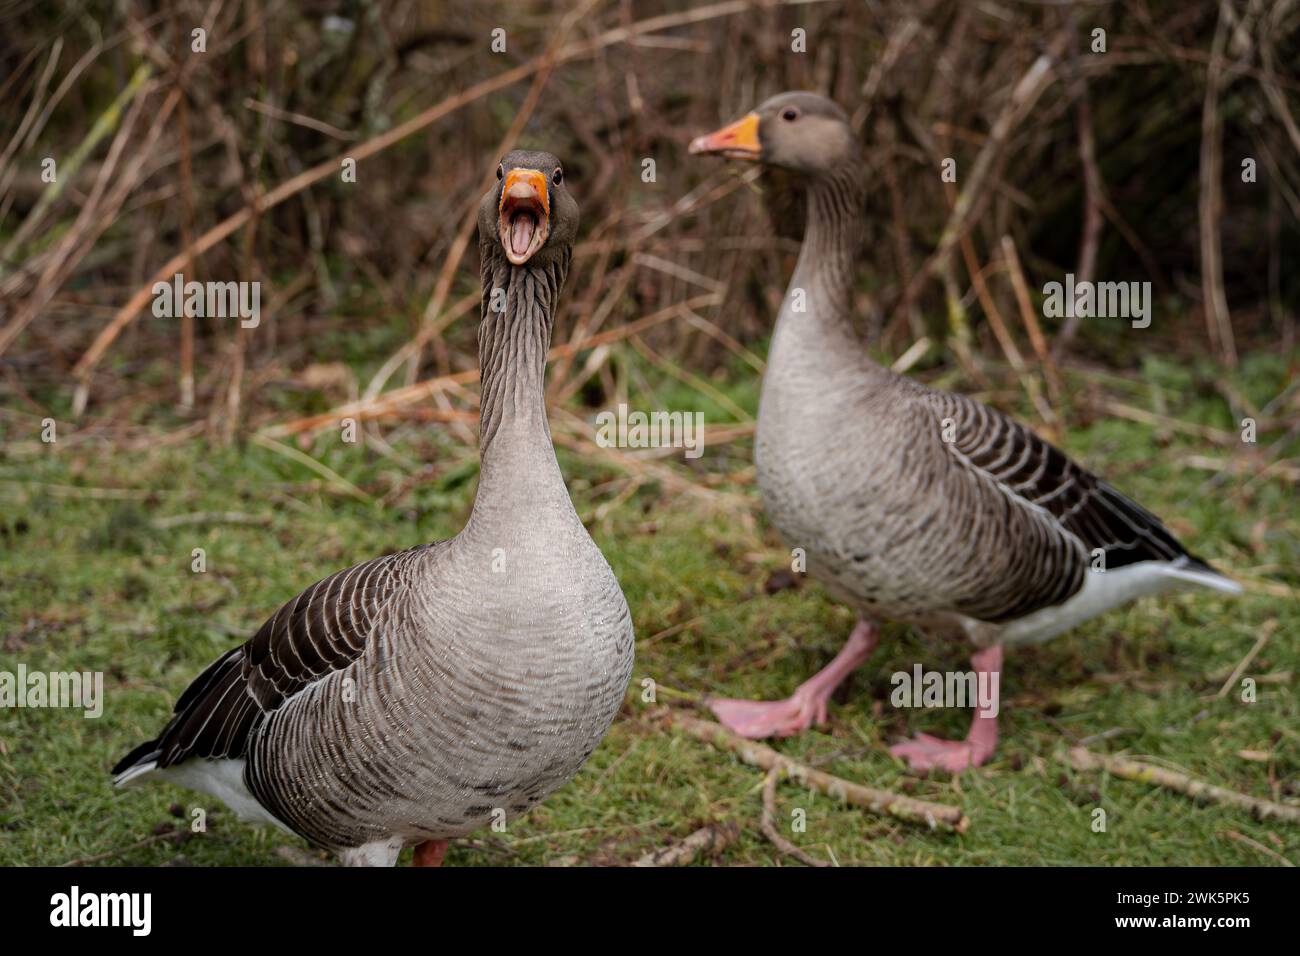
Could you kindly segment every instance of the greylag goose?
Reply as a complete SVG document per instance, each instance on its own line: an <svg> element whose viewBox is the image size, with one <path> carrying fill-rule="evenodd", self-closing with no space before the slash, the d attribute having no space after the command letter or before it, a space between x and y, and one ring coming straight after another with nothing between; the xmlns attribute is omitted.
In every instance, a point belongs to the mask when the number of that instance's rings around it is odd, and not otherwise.
<svg viewBox="0 0 1300 956"><path fill-rule="evenodd" d="M1237 594L1241 587L1186 551L1158 519L1021 424L975 401L900 377L871 360L857 331L852 305L854 266L864 238L865 162L844 110L822 96L798 92L775 96L733 124L691 142L690 151L784 167L807 181L806 230L792 280L777 319L762 387L755 447L757 482L767 515L790 547L805 549L808 571L857 613L859 620L839 655L783 702L716 700L710 706L723 723L749 738L791 735L826 720L830 693L872 653L881 619L959 630L978 648L972 659L976 675L1000 673L1004 646L1040 642L1136 597L1194 585ZM956 772L985 761L997 746L996 716L980 711L963 741L945 741L925 734L891 749L917 770L936 768Z"/></svg>
<svg viewBox="0 0 1300 956"><path fill-rule="evenodd" d="M449 839L526 812L571 778L601 740L621 704L633 662L633 627L618 581L575 513L553 451L542 386L554 311L571 259L579 214L556 156L516 150L505 156L479 209L482 297L479 345L482 374L480 476L472 513L457 536L362 563L312 585L274 614L250 640L217 659L181 695L172 718L159 736L135 748L112 769L118 786L144 778L167 780L215 796L247 819L279 826L337 854L345 865L394 865L403 846L416 845L415 865L437 865Z"/></svg>

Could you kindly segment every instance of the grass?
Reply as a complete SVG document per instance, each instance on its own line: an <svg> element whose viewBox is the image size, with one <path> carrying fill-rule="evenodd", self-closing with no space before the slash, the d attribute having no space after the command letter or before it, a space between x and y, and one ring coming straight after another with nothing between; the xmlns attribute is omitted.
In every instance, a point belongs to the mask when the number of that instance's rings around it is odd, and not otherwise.
<svg viewBox="0 0 1300 956"><path fill-rule="evenodd" d="M1009 652L1003 679L1002 745L990 765L956 779L912 777L885 748L917 730L959 737L969 716L964 710L898 711L889 705L890 675L920 661L931 670L967 669L968 648L890 624L879 650L836 699L829 726L776 744L781 751L851 780L961 806L972 822L964 837L931 832L854 810L787 782L778 791L778 822L804 809L808 828L788 836L814 856L848 865L1243 865L1300 862L1300 830L1137 784L1070 771L1059 759L1065 745L1113 730L1093 747L1139 755L1224 787L1293 804L1300 798L1298 602L1284 591L1299 586L1300 526L1292 483L1249 475L1220 475L1185 466L1187 455L1222 454L1181 433L1107 416L1071 428L1066 448L1163 516L1192 549L1275 590L1230 601L1205 593L1170 596L1118 610L1044 646ZM0 460L0 658L3 669L103 671L107 703L99 720L61 709L0 710L0 865L49 864L92 858L107 864L284 865L276 848L301 843L281 833L245 825L200 795L158 784L114 793L106 770L126 749L158 732L178 695L206 663L247 636L286 599L323 575L375 554L456 533L473 499L474 458L439 426L401 426L385 433L396 454L433 472L412 482L413 466L322 436L309 452L381 503L341 495L300 464L260 446L220 450L198 440L131 451L68 439L50 447L13 445ZM759 833L762 774L696 741L670 734L643 720L642 680L654 680L661 706L711 695L782 697L833 655L852 626L852 615L811 582L769 593L771 573L787 566L787 552L761 521L760 508L726 511L648 483L590 526L623 585L637 625L638 659L622 715L579 777L504 834L486 833L450 849L450 865L625 862L715 819L739 819L743 836L719 858L726 865L787 863ZM1232 429L1227 404L1205 385L1214 372L1150 359L1123 399L1150 408L1160 392L1181 420ZM580 513L590 515L617 492L621 474L564 451L560 458ZM1250 356L1235 383L1258 407L1285 387L1289 369L1283 356ZM1214 695L1266 626L1276 628L1246 673L1258 679L1258 703ZM726 414L686 386L655 378L640 407L704 408L712 423ZM155 517L196 512L242 512L266 520L258 526L205 522L157 530ZM739 444L709 450L696 467L726 473L749 464L749 447ZM713 383L752 413L757 401L753 376L737 372ZM187 832L191 809L207 812L207 831L181 842L163 836ZM207 573L190 571L194 548L206 551ZM1093 810L1106 809L1106 832L1093 832Z"/></svg>

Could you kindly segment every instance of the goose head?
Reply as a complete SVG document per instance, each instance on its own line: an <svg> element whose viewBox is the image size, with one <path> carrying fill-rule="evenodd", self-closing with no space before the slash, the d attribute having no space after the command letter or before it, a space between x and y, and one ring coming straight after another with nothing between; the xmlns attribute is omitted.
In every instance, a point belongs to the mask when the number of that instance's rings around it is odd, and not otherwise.
<svg viewBox="0 0 1300 956"><path fill-rule="evenodd" d="M829 173L859 158L860 148L845 111L828 98L810 92L787 92L772 97L738 120L712 133L694 139L688 148L692 154L710 154L775 166L814 176Z"/></svg>
<svg viewBox="0 0 1300 956"><path fill-rule="evenodd" d="M562 162L550 152L514 150L503 157L496 170L497 180L480 201L478 220L480 237L495 255L499 255L515 267L547 266L558 256L568 255L576 236L579 217L577 204L567 190Z"/></svg>

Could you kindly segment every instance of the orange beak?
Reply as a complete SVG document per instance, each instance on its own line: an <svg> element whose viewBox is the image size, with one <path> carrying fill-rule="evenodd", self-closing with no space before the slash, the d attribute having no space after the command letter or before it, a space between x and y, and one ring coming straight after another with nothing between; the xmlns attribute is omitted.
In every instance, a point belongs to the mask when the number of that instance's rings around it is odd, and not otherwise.
<svg viewBox="0 0 1300 956"><path fill-rule="evenodd" d="M761 154L761 146L758 139L759 117L757 113L751 112L737 121L710 134L696 138L690 143L689 152L693 154L717 154L732 158L753 161L758 160Z"/></svg>
<svg viewBox="0 0 1300 956"><path fill-rule="evenodd" d="M509 260L514 265L523 265L541 248L549 234L549 203L546 176L538 170L518 168L508 171L502 184L498 215L499 238Z"/></svg>

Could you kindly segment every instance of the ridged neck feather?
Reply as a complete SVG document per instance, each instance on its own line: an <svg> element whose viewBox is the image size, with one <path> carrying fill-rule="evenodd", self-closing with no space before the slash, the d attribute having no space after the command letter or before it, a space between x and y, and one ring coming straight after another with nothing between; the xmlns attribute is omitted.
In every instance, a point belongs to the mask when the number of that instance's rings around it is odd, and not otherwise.
<svg viewBox="0 0 1300 956"><path fill-rule="evenodd" d="M854 324L853 291L857 263L865 238L865 206L866 188L862 158L855 155L852 160L808 178L806 227L797 265L791 281L782 317L801 326L800 334L831 340L861 343L861 336ZM806 307L802 313L796 310L793 300L796 290L802 290Z"/></svg>
<svg viewBox="0 0 1300 956"><path fill-rule="evenodd" d="M480 482L474 510L478 512L485 498L506 496L511 490L533 495L541 485L567 496L554 454L545 409L544 376L556 305L568 270L570 253L567 249L516 267L506 260L495 243L483 243L481 249L482 304L479 331L479 353L481 373L480 423Z"/></svg>

